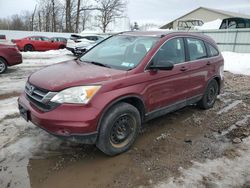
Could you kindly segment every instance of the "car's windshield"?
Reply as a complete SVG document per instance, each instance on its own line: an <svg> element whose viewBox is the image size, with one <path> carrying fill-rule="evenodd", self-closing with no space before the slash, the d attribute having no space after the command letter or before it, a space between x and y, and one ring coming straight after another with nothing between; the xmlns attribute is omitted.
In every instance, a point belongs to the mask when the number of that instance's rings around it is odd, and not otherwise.
<svg viewBox="0 0 250 188"><path fill-rule="evenodd" d="M122 35L114 36L98 45L81 57L80 60L86 62L102 64L108 67L116 69L125 70L130 70L137 66L147 53L154 45L159 39L158 37L133 36Z"/></svg>

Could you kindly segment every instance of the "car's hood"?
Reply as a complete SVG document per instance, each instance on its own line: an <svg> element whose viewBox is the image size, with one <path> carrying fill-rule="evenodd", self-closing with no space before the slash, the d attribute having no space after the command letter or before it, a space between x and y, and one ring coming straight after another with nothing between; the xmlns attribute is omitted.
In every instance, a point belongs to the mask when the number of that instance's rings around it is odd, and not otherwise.
<svg viewBox="0 0 250 188"><path fill-rule="evenodd" d="M69 87L84 85L88 85L96 83L101 83L109 80L116 79L120 78L126 75L126 71L117 70L103 67L87 63L84 63L77 60L71 60L47 67L43 69L32 74L29 79L29 82L34 85L41 88L52 91L59 91Z"/></svg>

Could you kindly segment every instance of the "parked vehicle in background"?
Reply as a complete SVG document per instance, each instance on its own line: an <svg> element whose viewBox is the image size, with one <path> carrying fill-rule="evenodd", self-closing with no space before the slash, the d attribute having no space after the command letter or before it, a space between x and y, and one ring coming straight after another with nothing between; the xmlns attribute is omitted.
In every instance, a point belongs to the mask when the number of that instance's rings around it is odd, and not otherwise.
<svg viewBox="0 0 250 188"><path fill-rule="evenodd" d="M72 34L70 38L70 39L67 40L67 43L66 48L70 51L76 56L81 54L82 52L80 51L86 51L85 49L89 47L87 46L92 46L96 44L97 42L102 40L106 38L108 36L103 36L94 34L90 35L80 35Z"/></svg>
<svg viewBox="0 0 250 188"><path fill-rule="evenodd" d="M79 46L75 48L74 53L74 55L79 56L80 56L88 50L104 40L106 38L102 38L98 40L93 43L86 45L80 46L79 44Z"/></svg>
<svg viewBox="0 0 250 188"><path fill-rule="evenodd" d="M4 35L0 34L0 40L6 40L6 35Z"/></svg>
<svg viewBox="0 0 250 188"><path fill-rule="evenodd" d="M60 42L54 41L47 37L41 36L32 36L21 39L16 39L11 41L14 43L15 43L20 51L41 51L54 50L61 49L65 48L65 44L64 42Z"/></svg>
<svg viewBox="0 0 250 188"><path fill-rule="evenodd" d="M16 65L22 63L22 56L18 49L15 45L11 44L4 43L0 43L0 74L4 73L10 65L11 66Z"/></svg>
<svg viewBox="0 0 250 188"><path fill-rule="evenodd" d="M50 66L33 74L29 78L25 87L25 91L18 100L21 117L27 120L56 136L88 144L95 144L100 150L109 155L115 155L127 151L135 141L142 123L192 104L196 104L203 109L212 108L223 85L223 72L224 60L215 42L209 37L195 33L173 32L168 33L162 32L127 32L115 35L100 43L85 53L81 58Z"/></svg>
<svg viewBox="0 0 250 188"><path fill-rule="evenodd" d="M250 28L250 19L242 18L235 17L233 18L229 18L223 19L222 23L221 24L220 29L237 29L246 28Z"/></svg>
<svg viewBox="0 0 250 188"><path fill-rule="evenodd" d="M61 37L51 37L51 40L55 42L61 42L65 43L65 46L67 42L67 38Z"/></svg>
<svg viewBox="0 0 250 188"><path fill-rule="evenodd" d="M190 30L194 29L195 26L202 26L204 23L202 20L192 19L188 20L180 20L178 21L178 25L177 29L180 30Z"/></svg>

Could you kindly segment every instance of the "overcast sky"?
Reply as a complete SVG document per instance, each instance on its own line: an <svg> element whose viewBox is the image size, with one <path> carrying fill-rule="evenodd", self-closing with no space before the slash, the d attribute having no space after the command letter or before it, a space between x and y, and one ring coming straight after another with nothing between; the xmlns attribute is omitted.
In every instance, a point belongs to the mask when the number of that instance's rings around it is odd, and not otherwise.
<svg viewBox="0 0 250 188"><path fill-rule="evenodd" d="M212 8L219 9L241 13L248 14L250 15L250 0L127 0L129 1L126 14L130 18L131 22L136 21L140 23L144 22L165 23L174 19L198 7L202 6ZM33 10L37 1L38 0L0 0L0 18L6 17L11 15L20 13L24 10Z"/></svg>

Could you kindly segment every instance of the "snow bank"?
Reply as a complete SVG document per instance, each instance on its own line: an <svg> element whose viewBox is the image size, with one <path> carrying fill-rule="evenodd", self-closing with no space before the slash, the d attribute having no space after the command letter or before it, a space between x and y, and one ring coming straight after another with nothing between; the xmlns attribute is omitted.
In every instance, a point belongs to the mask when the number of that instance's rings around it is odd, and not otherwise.
<svg viewBox="0 0 250 188"><path fill-rule="evenodd" d="M75 59L76 57L72 55L72 53L66 49L63 49L59 50L53 50L42 52L22 52L23 58L23 63L19 65L16 66L18 67L33 67L46 66L61 62L69 60Z"/></svg>
<svg viewBox="0 0 250 188"><path fill-rule="evenodd" d="M222 21L221 19L219 19L209 22L204 23L202 26L195 26L194 29L201 30L208 30L215 29L219 29L220 26Z"/></svg>
<svg viewBox="0 0 250 188"><path fill-rule="evenodd" d="M41 52L33 51L35 52L20 52L22 53L23 59L48 59L57 57L65 55L68 55L73 54L71 52L66 49L61 49L59 50L52 50Z"/></svg>
<svg viewBox="0 0 250 188"><path fill-rule="evenodd" d="M224 66L224 70L227 71L231 72L235 74L239 74L250 75L250 53L244 53L226 52L222 52L222 54L224 58L225 62Z"/></svg>

